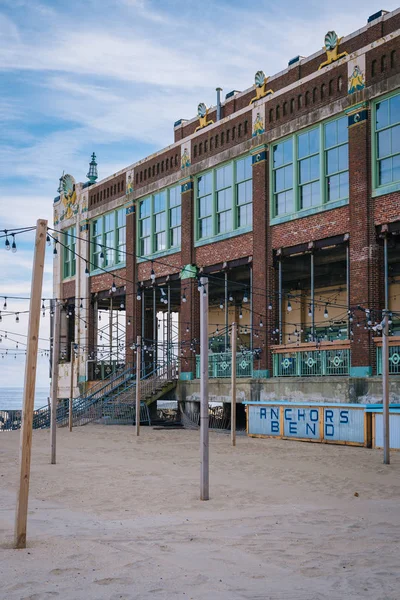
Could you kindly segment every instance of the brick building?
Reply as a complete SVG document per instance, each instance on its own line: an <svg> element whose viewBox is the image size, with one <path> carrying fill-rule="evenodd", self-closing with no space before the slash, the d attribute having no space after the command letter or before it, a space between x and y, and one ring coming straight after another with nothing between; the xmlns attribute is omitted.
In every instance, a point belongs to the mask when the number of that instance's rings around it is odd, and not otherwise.
<svg viewBox="0 0 400 600"><path fill-rule="evenodd" d="M239 323L238 373L242 398L356 399L380 397L380 339L372 328L386 306L393 312L390 355L391 391L398 397L400 346L400 269L400 9L390 13L382 11L371 16L365 26L342 39L328 31L323 48L311 56L291 59L286 70L269 77L257 71L254 85L242 92L232 91L211 110L201 103L195 118L174 123L174 144L98 182L94 156L86 184L77 183L68 175L60 179L60 196L55 199L55 229L61 231L54 271L54 295L63 300L61 328L60 397L68 394L71 341L77 346L78 364L76 384L106 376L118 366L134 363L133 343L141 335L144 373L167 363L178 365L181 397L195 398L198 391L199 309L199 276L208 277L211 395L221 398L229 396L226 376L230 370L230 323Z"/></svg>

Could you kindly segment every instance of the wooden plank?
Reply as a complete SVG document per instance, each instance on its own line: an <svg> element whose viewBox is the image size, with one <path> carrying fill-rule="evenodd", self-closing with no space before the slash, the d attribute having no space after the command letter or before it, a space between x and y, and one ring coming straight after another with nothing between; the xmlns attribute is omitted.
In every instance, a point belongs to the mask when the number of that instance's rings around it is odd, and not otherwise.
<svg viewBox="0 0 400 600"><path fill-rule="evenodd" d="M56 300L55 307L54 323L53 344L52 369L51 392L51 406L50 429L50 464L56 464L56 430L57 426L56 419L58 399L58 377L59 367L60 345L60 330L61 308L60 301Z"/></svg>
<svg viewBox="0 0 400 600"><path fill-rule="evenodd" d="M47 229L47 220L37 220L36 227L35 244L32 277L27 343L27 356L25 366L25 373L22 420L20 440L20 472L16 508L15 531L15 548L19 549L26 548L27 521L32 439L33 415L36 377L42 290Z"/></svg>

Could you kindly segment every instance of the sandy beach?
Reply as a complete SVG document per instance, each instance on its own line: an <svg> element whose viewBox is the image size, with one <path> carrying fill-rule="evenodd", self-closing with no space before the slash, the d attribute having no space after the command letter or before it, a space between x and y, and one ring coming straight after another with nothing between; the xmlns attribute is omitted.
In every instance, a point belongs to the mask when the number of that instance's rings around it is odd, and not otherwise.
<svg viewBox="0 0 400 600"><path fill-rule="evenodd" d="M19 432L0 433L0 599L37 600L56 598L63 600L110 600L183 599L204 600L349 599L394 600L400 598L400 453L393 453L391 466L382 465L382 451L306 443L238 437L236 448L232 448L227 434L210 433L210 502L199 502L199 432L178 430L164 431L142 428L140 439L134 438L134 427L89 425L69 431L58 429L57 465L49 465L49 431L34 431L27 550L12 550L19 442Z"/></svg>

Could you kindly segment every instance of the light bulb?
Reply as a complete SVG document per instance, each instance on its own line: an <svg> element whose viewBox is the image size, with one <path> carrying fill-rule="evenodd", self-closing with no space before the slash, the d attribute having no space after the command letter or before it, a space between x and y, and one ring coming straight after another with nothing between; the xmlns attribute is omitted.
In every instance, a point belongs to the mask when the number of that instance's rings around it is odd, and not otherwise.
<svg viewBox="0 0 400 600"><path fill-rule="evenodd" d="M287 311L290 312L292 311L292 307L290 301L288 302Z"/></svg>

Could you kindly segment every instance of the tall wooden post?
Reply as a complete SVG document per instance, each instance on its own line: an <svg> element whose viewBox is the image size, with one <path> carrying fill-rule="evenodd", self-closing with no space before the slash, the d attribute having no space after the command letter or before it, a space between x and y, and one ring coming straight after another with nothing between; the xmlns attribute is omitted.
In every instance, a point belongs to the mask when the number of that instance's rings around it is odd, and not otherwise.
<svg viewBox="0 0 400 600"><path fill-rule="evenodd" d="M73 422L73 413L72 415L73 407L73 390L74 368L74 361L75 357L74 346L74 342L71 342L71 351L70 358L71 356L70 365L70 370L71 368L70 377L70 386L69 409L69 431L72 432Z"/></svg>
<svg viewBox="0 0 400 600"><path fill-rule="evenodd" d="M23 402L22 423L20 441L20 474L16 508L15 533L14 543L17 549L26 548L26 538L31 455L34 402L39 334L42 288L47 230L47 220L38 220L36 226L35 244L32 279L27 344L27 355L25 367L24 393Z"/></svg>
<svg viewBox="0 0 400 600"><path fill-rule="evenodd" d="M200 472L200 500L209 500L209 420L208 397L208 306L209 302L208 293L208 277L201 277L200 282L201 286L199 291L200 295L200 463L201 467Z"/></svg>
<svg viewBox="0 0 400 600"><path fill-rule="evenodd" d="M382 336L382 373L383 395L383 431L384 453L384 464L390 464L390 443L389 420L389 322L389 317L387 309L384 314Z"/></svg>
<svg viewBox="0 0 400 600"><path fill-rule="evenodd" d="M237 325L235 322L232 324L231 341L231 352L232 356L231 367L232 372L231 375L231 438L232 446L236 446L236 361L237 331Z"/></svg>
<svg viewBox="0 0 400 600"><path fill-rule="evenodd" d="M60 301L56 301L55 306L54 323L53 346L52 368L51 391L51 410L50 427L51 459L51 464L56 464L56 422L58 398L58 377L59 367L60 345L60 333L61 311L61 305Z"/></svg>
<svg viewBox="0 0 400 600"><path fill-rule="evenodd" d="M136 353L136 424L135 426L136 436L140 436L140 392L141 370L141 336L137 336Z"/></svg>

